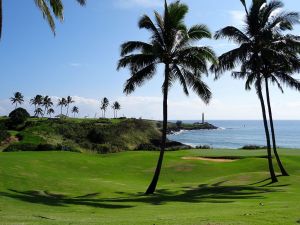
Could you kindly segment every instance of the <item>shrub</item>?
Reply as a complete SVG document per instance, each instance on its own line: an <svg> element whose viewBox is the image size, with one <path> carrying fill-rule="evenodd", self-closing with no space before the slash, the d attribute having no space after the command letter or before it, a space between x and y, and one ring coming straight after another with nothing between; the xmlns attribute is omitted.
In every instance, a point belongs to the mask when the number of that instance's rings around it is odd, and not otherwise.
<svg viewBox="0 0 300 225"><path fill-rule="evenodd" d="M87 136L90 141L97 144L104 144L105 140L105 136L103 131L101 129L93 128L88 134L88 136Z"/></svg>
<svg viewBox="0 0 300 225"><path fill-rule="evenodd" d="M30 143L25 143L19 144L21 143L15 143L17 144L12 144L5 149L4 152L10 152L27 151L36 151L38 146L38 145Z"/></svg>
<svg viewBox="0 0 300 225"><path fill-rule="evenodd" d="M1 142L5 140L10 136L7 130L6 131L6 127L4 125L0 124L0 145L1 143Z"/></svg>
<svg viewBox="0 0 300 225"><path fill-rule="evenodd" d="M176 125L177 127L181 127L182 125L182 121L178 120L177 122L176 120Z"/></svg>
<svg viewBox="0 0 300 225"><path fill-rule="evenodd" d="M138 150L153 151L158 151L159 149L159 148L150 143L145 143L147 144L141 144L135 149Z"/></svg>
<svg viewBox="0 0 300 225"><path fill-rule="evenodd" d="M266 148L267 147L264 147L256 145L246 145L241 148L241 149L246 150L258 150Z"/></svg>
<svg viewBox="0 0 300 225"><path fill-rule="evenodd" d="M9 123L10 127L15 127L24 123L30 116L29 114L25 109L21 108L18 108L14 110L9 114Z"/></svg>
<svg viewBox="0 0 300 225"><path fill-rule="evenodd" d="M195 149L213 149L208 145L199 145L201 146L196 146Z"/></svg>

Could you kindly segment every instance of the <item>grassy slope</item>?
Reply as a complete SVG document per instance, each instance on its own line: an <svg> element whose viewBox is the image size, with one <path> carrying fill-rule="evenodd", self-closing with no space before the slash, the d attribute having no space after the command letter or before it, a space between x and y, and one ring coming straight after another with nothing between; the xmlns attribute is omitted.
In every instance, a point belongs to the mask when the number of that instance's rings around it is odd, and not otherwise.
<svg viewBox="0 0 300 225"><path fill-rule="evenodd" d="M158 153L154 152L125 152L116 154L102 155L83 154L64 152L36 152L0 153L0 224L117 224L206 224L214 225L245 224L243 225L260 224L268 225L279 224L283 225L296 224L300 219L300 192L300 150L281 150L283 160L292 176L279 178L280 183L273 185L264 186L268 181L257 183L268 177L266 159L254 157L264 155L263 151L215 150L208 151L198 150L168 152L159 184L159 191L157 195L151 196L143 196L142 194L151 179ZM220 163L180 159L184 156L232 156L234 155L248 158L229 163Z"/></svg>

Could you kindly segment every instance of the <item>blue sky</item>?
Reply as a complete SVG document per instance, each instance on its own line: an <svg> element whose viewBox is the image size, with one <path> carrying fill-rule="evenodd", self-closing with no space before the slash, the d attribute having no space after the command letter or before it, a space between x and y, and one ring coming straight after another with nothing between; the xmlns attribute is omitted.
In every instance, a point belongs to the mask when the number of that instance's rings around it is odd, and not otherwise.
<svg viewBox="0 0 300 225"><path fill-rule="evenodd" d="M4 19L3 24L3 35L0 45L0 71L1 75L0 102L0 115L5 115L13 108L9 103L9 98L14 92L19 91L23 93L27 100L37 94L48 95L55 99L62 96L72 95L80 109L80 116L86 116L93 117L100 114L99 105L100 99L105 96L112 101L119 100L123 108L120 114L130 117L139 117L160 119L162 114L161 93L162 73L158 73L156 77L130 96L125 96L122 92L123 85L129 75L126 70L116 71L116 65L119 58L120 44L129 40L148 40L148 32L137 28L138 19L144 14L153 15L153 10L162 11L163 1L159 0L88 0L87 6L82 8L72 0L64 0L65 8L65 19L63 23L57 22L57 35L54 37L46 22L32 0L3 0ZM208 119L260 119L261 115L258 101L255 92L245 92L243 81L232 80L228 74L218 81L214 82L212 76L205 78L213 93L213 100L207 107L192 93L188 98L182 93L182 89L176 84L171 91L169 103L170 107L169 114L170 119L200 119L202 111L206 113ZM193 0L181 1L189 5L190 10L186 20L188 25L203 23L213 32L227 25L241 25L243 13L239 0L228 0L224 1L216 0L205 1ZM287 90L283 96L274 86L272 92L275 119L300 119L300 94L294 91ZM235 46L225 40L217 41L202 40L198 45L211 45L218 55ZM294 0L284 0L286 10L300 11L300 5ZM298 25L293 33L300 35L300 29ZM29 111L34 107L24 104Z"/></svg>

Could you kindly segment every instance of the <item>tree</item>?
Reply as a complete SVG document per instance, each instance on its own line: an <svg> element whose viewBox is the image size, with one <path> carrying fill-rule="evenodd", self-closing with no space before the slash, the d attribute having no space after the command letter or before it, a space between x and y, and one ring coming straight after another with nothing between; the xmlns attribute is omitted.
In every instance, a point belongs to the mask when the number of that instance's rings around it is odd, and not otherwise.
<svg viewBox="0 0 300 225"><path fill-rule="evenodd" d="M37 107L38 106L42 105L44 97L41 95L36 95L34 98L30 99L30 104L35 106L35 111Z"/></svg>
<svg viewBox="0 0 300 225"><path fill-rule="evenodd" d="M273 166L272 159L270 135L267 119L266 109L262 91L262 82L268 77L281 88L280 84L275 76L270 77L271 73L281 76L282 72L289 74L296 68L297 57L295 57L296 51L299 51L299 43L294 46L295 42L290 40L287 35L282 35L282 31L290 30L299 19L298 13L275 13L279 9L284 5L279 1L272 1L268 4L266 0L253 0L252 5L248 11L245 1L241 1L244 7L246 16L244 31L232 26L228 26L220 30L216 33L215 38L226 38L235 42L239 47L225 53L219 57L219 64L211 68L216 74L217 79L223 72L233 70L237 65L241 65L239 72L232 72L233 78L246 79L245 90L250 90L252 84L254 84L261 106L267 144L268 162L270 175L273 182L277 182ZM272 135L274 152L278 155L276 149L275 136ZM295 79L291 80L289 75L289 78L285 80L280 78L280 80L286 83L288 80L295 84ZM279 165L281 164L279 157L276 157ZM269 116L271 117L271 108L269 106ZM282 43L286 43L285 47ZM294 44L287 44L291 42Z"/></svg>
<svg viewBox="0 0 300 225"><path fill-rule="evenodd" d="M211 93L209 88L201 79L203 74L207 74L207 62L216 63L217 61L214 53L211 48L203 46L199 47L193 46L193 42L198 41L204 38L211 38L211 33L205 25L195 25L188 29L184 23L184 19L188 11L188 6L177 1L168 6L165 0L164 14L162 15L155 11L155 23L146 15L142 16L139 22L139 28L148 30L151 34L149 43L138 41L131 41L124 43L121 47L121 58L118 64L118 69L128 67L131 73L131 77L126 81L124 91L127 94L134 92L137 87L141 86L155 75L158 65L162 64L164 67L164 81L162 86L163 98L163 125L161 147L160 153L155 172L152 180L145 194L151 194L155 191L161 170L166 144L166 138L168 115L168 92L177 79L183 88L184 93L188 96L190 87L207 105L211 98Z"/></svg>
<svg viewBox="0 0 300 225"><path fill-rule="evenodd" d="M72 111L72 112L74 116L75 119L75 114L78 114L79 112L79 108L77 106L73 106Z"/></svg>
<svg viewBox="0 0 300 225"><path fill-rule="evenodd" d="M104 97L101 102L101 104L100 108L102 111L102 117L105 118L105 116L107 109L109 105L109 100L105 97Z"/></svg>
<svg viewBox="0 0 300 225"><path fill-rule="evenodd" d="M21 105L24 101L24 97L20 92L16 92L15 94L14 92L14 96L10 98L10 99L13 105L14 103L15 105L15 109L17 108L18 104Z"/></svg>
<svg viewBox="0 0 300 225"><path fill-rule="evenodd" d="M50 117L51 118L52 118L52 114L56 113L55 112L53 108L49 108L47 111L47 113Z"/></svg>
<svg viewBox="0 0 300 225"><path fill-rule="evenodd" d="M67 100L64 98L62 98L58 100L58 106L62 107L61 108L61 117L63 115L62 111L64 106L65 108L67 105Z"/></svg>
<svg viewBox="0 0 300 225"><path fill-rule="evenodd" d="M44 110L43 114L44 116L47 112L48 108L49 108L53 106L53 103L50 97L49 96L45 96L43 99L42 105L44 106Z"/></svg>
<svg viewBox="0 0 300 225"><path fill-rule="evenodd" d="M72 98L71 96L68 96L66 100L67 112L66 116L67 115L68 117L69 112L69 108L70 104L74 103L75 102Z"/></svg>
<svg viewBox="0 0 300 225"><path fill-rule="evenodd" d="M53 18L53 14L58 20L63 21L64 17L63 16L64 7L61 0L34 0L36 5L42 13L44 18L46 19L53 33L55 34L55 23ZM3 13L2 4L2 0L0 0L0 40L2 35ZM82 6L86 4L86 0L75 0ZM52 14L51 12L52 9Z"/></svg>
<svg viewBox="0 0 300 225"><path fill-rule="evenodd" d="M24 123L30 116L30 114L23 108L18 108L14 110L9 114L9 126L10 128L14 128L19 125Z"/></svg>
<svg viewBox="0 0 300 225"><path fill-rule="evenodd" d="M44 114L43 109L39 107L34 111L36 117L40 117L41 115L41 118Z"/></svg>
<svg viewBox="0 0 300 225"><path fill-rule="evenodd" d="M114 111L114 118L117 118L117 113L121 108L121 104L120 106L119 102L115 101L112 106L112 108Z"/></svg>

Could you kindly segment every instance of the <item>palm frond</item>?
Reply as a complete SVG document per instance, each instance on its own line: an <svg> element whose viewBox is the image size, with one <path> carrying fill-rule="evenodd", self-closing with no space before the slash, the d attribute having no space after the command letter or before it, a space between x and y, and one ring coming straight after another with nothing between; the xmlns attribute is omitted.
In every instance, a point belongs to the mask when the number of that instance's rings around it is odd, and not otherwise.
<svg viewBox="0 0 300 225"><path fill-rule="evenodd" d="M3 19L3 13L2 4L2 0L0 0L0 39L1 41L2 33Z"/></svg>
<svg viewBox="0 0 300 225"><path fill-rule="evenodd" d="M200 40L204 38L210 38L212 37L211 33L206 25L194 25L196 26L192 26L188 31L187 34L189 39L192 40Z"/></svg>
<svg viewBox="0 0 300 225"><path fill-rule="evenodd" d="M45 1L46 0L35 0L35 3L40 10L41 10L43 17L44 18L46 19L53 33L55 34L55 23L52 16L48 6Z"/></svg>
<svg viewBox="0 0 300 225"><path fill-rule="evenodd" d="M187 85L202 99L205 104L208 104L210 101L212 97L212 94L208 86L197 76L196 76L190 71L184 69L183 72Z"/></svg>
<svg viewBox="0 0 300 225"><path fill-rule="evenodd" d="M142 68L149 65L153 64L156 60L156 58L154 55L150 54L145 54L142 53L138 54L134 54L126 56L125 56L119 60L117 69L124 68L128 66L133 67L137 69Z"/></svg>
<svg viewBox="0 0 300 225"><path fill-rule="evenodd" d="M214 36L215 39L225 38L236 43L240 44L245 43L250 41L250 40L247 36L247 35L242 32L242 31L235 27L231 26L228 26L216 32Z"/></svg>
<svg viewBox="0 0 300 225"><path fill-rule="evenodd" d="M121 45L121 55L122 57L134 51L139 51L137 50L144 51L151 51L151 50L153 46L150 44L144 42L136 41L128 41L130 42L125 42L125 43Z"/></svg>
<svg viewBox="0 0 300 225"><path fill-rule="evenodd" d="M126 81L123 92L126 94L129 94L133 92L136 88L142 86L143 84L146 80L150 80L154 75L156 71L156 66L155 64L151 64L138 71L131 71L132 73L131 77Z"/></svg>
<svg viewBox="0 0 300 225"><path fill-rule="evenodd" d="M152 21L149 16L145 15L139 20L139 27L140 29L144 28L145 29L150 30L155 38L156 39L158 40L161 45L164 45L164 42L161 34L158 30L154 23Z"/></svg>

